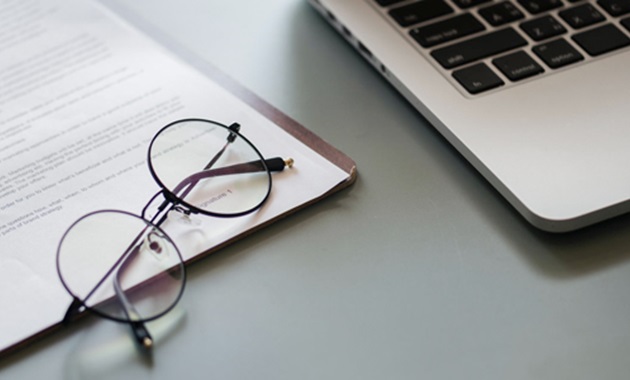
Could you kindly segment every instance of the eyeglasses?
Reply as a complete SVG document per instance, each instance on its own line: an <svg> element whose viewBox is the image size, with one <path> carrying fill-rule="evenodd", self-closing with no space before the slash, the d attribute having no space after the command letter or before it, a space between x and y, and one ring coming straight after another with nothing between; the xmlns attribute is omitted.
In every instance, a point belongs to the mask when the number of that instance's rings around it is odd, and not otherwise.
<svg viewBox="0 0 630 380"><path fill-rule="evenodd" d="M88 310L101 317L130 325L135 341L143 352L150 353L154 342L144 323L161 317L174 307L182 295L185 286L186 274L182 255L173 241L161 228L173 214L186 217L193 213L217 217L238 217L257 211L268 199L272 186L271 173L292 166L293 161L279 158L265 159L253 144L239 133L240 127L237 123L227 126L217 122L203 119L183 119L165 126L153 137L148 150L148 162L151 175L161 188L144 207L140 215L118 210L102 210L89 213L74 222L64 234L58 246L56 259L57 271L62 284L73 298L64 318L64 323L68 323L80 312ZM147 216L151 205L158 206L153 216Z"/></svg>

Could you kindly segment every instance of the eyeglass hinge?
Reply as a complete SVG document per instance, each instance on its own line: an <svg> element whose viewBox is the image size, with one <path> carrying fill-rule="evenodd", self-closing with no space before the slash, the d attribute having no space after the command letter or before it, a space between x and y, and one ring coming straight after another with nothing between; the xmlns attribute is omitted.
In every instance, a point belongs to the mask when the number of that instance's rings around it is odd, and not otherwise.
<svg viewBox="0 0 630 380"><path fill-rule="evenodd" d="M239 123L232 123L228 128L229 130L237 133L239 132L241 127ZM237 136L235 133L230 133L227 140L228 140L229 143L233 143Z"/></svg>

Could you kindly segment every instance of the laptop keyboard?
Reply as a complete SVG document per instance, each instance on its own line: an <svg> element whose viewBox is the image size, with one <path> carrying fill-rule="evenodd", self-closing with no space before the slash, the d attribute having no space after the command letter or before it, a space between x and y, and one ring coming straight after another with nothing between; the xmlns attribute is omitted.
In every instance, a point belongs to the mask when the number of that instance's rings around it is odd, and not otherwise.
<svg viewBox="0 0 630 380"><path fill-rule="evenodd" d="M593 2L579 0L369 0L374 2L381 12L444 73L454 79L454 83L470 95L476 95L544 76L553 72L573 67L630 46L630 0L598 0Z"/></svg>

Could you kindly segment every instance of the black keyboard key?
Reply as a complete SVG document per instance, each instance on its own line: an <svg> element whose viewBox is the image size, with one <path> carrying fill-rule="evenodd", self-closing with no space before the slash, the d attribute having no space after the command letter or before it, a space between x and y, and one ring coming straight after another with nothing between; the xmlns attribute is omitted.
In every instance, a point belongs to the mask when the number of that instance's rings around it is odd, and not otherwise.
<svg viewBox="0 0 630 380"><path fill-rule="evenodd" d="M483 3L491 1L492 0L453 0L454 3L459 7L463 9L469 8Z"/></svg>
<svg viewBox="0 0 630 380"><path fill-rule="evenodd" d="M457 67L476 60L484 58L526 45L527 41L512 28L506 28L448 46L434 50L431 54L444 68L448 69Z"/></svg>
<svg viewBox="0 0 630 380"><path fill-rule="evenodd" d="M598 4L608 12L611 16L615 17L630 13L630 0L598 0Z"/></svg>
<svg viewBox="0 0 630 380"><path fill-rule="evenodd" d="M492 62L502 73L512 81L518 81L544 72L544 69L525 52L523 51L520 51L495 59Z"/></svg>
<svg viewBox="0 0 630 380"><path fill-rule="evenodd" d="M449 19L422 27L416 28L410 31L410 35L423 47L430 47L484 30L486 28L472 15L467 13Z"/></svg>
<svg viewBox="0 0 630 380"><path fill-rule="evenodd" d="M578 29L586 27L605 20L605 17L590 4L587 3L559 12L560 17L562 17L572 28Z"/></svg>
<svg viewBox="0 0 630 380"><path fill-rule="evenodd" d="M406 1L404 0L376 0L376 1L379 5L384 7L387 6L402 2L402 1Z"/></svg>
<svg viewBox="0 0 630 380"><path fill-rule="evenodd" d="M547 15L527 22L523 22L520 26L534 41L539 41L565 33L566 29L551 15Z"/></svg>
<svg viewBox="0 0 630 380"><path fill-rule="evenodd" d="M452 72L453 77L471 94L477 94L503 85L504 83L488 66L483 63L478 64Z"/></svg>
<svg viewBox="0 0 630 380"><path fill-rule="evenodd" d="M592 56L597 56L626 46L630 45L630 39L622 32L618 28L611 24L607 24L581 33L576 34L572 36L573 40L579 44L586 52Z"/></svg>
<svg viewBox="0 0 630 380"><path fill-rule="evenodd" d="M630 30L630 17L625 19L624 19L620 22L622 26L624 26L629 32Z"/></svg>
<svg viewBox="0 0 630 380"><path fill-rule="evenodd" d="M519 4L521 4L526 10L532 14L537 14L561 7L563 5L561 0L518 0Z"/></svg>
<svg viewBox="0 0 630 380"><path fill-rule="evenodd" d="M447 14L452 13L453 9L442 0L422 0L390 10L389 14L400 26L405 27L422 22Z"/></svg>
<svg viewBox="0 0 630 380"><path fill-rule="evenodd" d="M502 2L497 4L492 5L479 10L479 14L489 23L493 26L499 26L523 18L524 16L512 3L508 2Z"/></svg>
<svg viewBox="0 0 630 380"><path fill-rule="evenodd" d="M559 39L554 41L536 46L532 49L536 55L537 55L550 67L555 69L583 60L584 58L581 54L566 41L563 39Z"/></svg>

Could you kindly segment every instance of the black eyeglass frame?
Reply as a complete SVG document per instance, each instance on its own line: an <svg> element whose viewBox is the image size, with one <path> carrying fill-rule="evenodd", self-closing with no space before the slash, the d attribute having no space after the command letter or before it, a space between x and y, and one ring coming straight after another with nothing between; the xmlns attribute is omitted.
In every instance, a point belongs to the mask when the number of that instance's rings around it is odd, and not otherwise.
<svg viewBox="0 0 630 380"><path fill-rule="evenodd" d="M190 212L196 214L201 214L216 217L239 217L249 214L258 209L266 202L271 192L272 184L272 179L271 172L280 170L285 167L286 162L280 158L264 159L262 154L251 141L239 133L240 127L239 123L234 123L228 126L212 120L197 118L189 118L175 121L168 124L159 130L152 139L149 145L147 156L147 161L149 165L149 170L153 178L161 188L161 192L168 201L175 205L183 205ZM266 171L268 176L268 184L266 194L258 204L247 210L235 213L217 213L201 209L187 202L177 195L170 191L166 185L161 181L152 164L151 154L154 143L161 133L171 127L184 122L204 122L228 129L233 135L232 141L237 137L246 142L261 159L258 163L263 166L261 171ZM277 165L281 165L280 169Z"/></svg>
<svg viewBox="0 0 630 380"><path fill-rule="evenodd" d="M271 172L280 171L293 165L293 159L285 160L279 157L269 159L265 159L261 153L252 142L239 133L240 126L237 122L228 126L216 121L198 118L188 118L174 121L161 128L153 137L149 145L147 156L147 161L151 175L161 189L147 203L143 208L141 214L137 215L127 211L110 209L93 211L76 220L65 232L58 246L56 257L56 269L63 286L73 298L72 302L68 308L62 323L67 324L78 314L82 311L88 311L108 320L129 324L136 340L144 352L150 352L153 342L151 336L143 323L158 319L172 310L182 297L186 283L186 271L183 258L177 246L170 237L160 226L167 218L168 213L172 210L180 211L186 214L200 214L215 217L231 218L247 215L261 208L270 196L272 185L272 177ZM62 274L60 260L62 243L67 235L77 223L90 216L101 212L115 212L139 219L146 223L146 228L152 228L160 232L171 244L175 248L181 267L182 287L170 306L161 312L149 317L136 319L114 317L86 304L87 300L93 291L102 285L116 267L123 261L127 260L128 252L124 252L114 265L97 283L88 296L81 299L71 290ZM265 195L259 203L243 211L232 213L220 213L204 210L189 203L173 192L161 181L152 164L151 154L154 143L161 133L178 124L192 122L208 123L228 130L227 146L236 139L242 139L260 159L253 162L236 165L232 167L223 168L223 174L233 174L266 171L268 178L268 183ZM158 206L158 210L154 216L150 218L146 217L147 210L161 194L165 200ZM204 169L196 174L204 173L199 178L207 178L213 170L220 172L221 168L208 170ZM210 161L216 161L224 151L225 147ZM123 295L115 294L108 302ZM125 301L121 301L125 309Z"/></svg>

